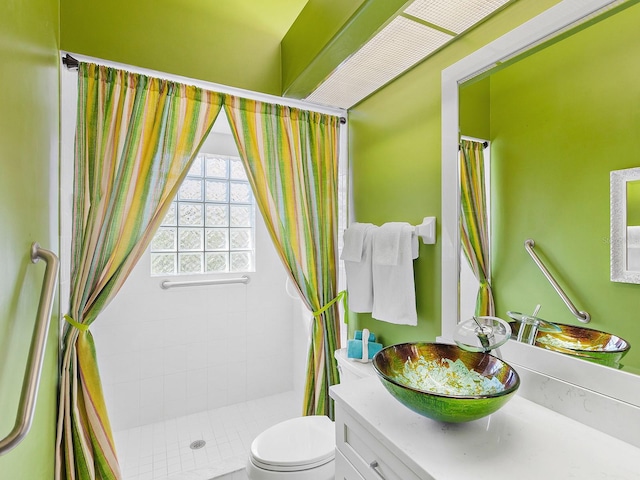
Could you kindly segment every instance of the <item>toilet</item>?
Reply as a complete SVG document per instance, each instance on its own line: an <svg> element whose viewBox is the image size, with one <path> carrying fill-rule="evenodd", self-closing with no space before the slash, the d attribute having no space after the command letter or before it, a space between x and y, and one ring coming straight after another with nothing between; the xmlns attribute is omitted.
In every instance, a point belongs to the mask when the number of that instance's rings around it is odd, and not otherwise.
<svg viewBox="0 0 640 480"><path fill-rule="evenodd" d="M335 431L334 422L326 416L305 416L284 421L269 428L257 436L251 446L246 469L249 480L277 480L281 479L310 480L333 480L335 472L334 460L335 454ZM335 351L342 384L375 374L371 363L362 363L347 359L346 348Z"/></svg>

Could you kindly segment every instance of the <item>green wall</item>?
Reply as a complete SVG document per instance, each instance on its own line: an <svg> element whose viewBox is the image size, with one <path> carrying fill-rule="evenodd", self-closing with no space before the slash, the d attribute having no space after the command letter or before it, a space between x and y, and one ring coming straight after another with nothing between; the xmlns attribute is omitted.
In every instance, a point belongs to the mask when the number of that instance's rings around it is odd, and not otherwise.
<svg viewBox="0 0 640 480"><path fill-rule="evenodd" d="M464 136L474 137L479 139L488 140L491 134L490 129L490 76L483 79L460 87L459 92L459 124L460 134Z"/></svg>
<svg viewBox="0 0 640 480"><path fill-rule="evenodd" d="M350 134L349 151L353 174L354 221L380 224L391 221L406 221L416 225L424 216L435 215L440 222L441 202L441 71L479 48L557 3L560 0L519 0L423 62L378 92L350 110L349 119ZM418 327L398 326L374 320L367 314L360 314L349 330L365 327L378 334L384 344L415 340L433 340L440 333L441 313L441 286L440 241L435 245L420 245L420 257L414 262L418 313ZM479 122L469 120L475 126ZM442 233L438 225L438 236Z"/></svg>
<svg viewBox="0 0 640 480"><path fill-rule="evenodd" d="M622 363L640 369L640 349L637 341L640 336L640 286L610 282L609 260L610 196L609 171L640 166L640 157L636 154L638 133L640 129L640 63L636 46L640 44L640 3L598 23L491 76L491 99L492 179L494 196L493 279L498 315L505 317L507 309L530 313L540 302L542 318L563 323L578 324L523 248L524 239L532 238L536 241L538 251L579 309L588 311L593 317L589 327L613 333L630 341L632 349Z"/></svg>
<svg viewBox="0 0 640 480"><path fill-rule="evenodd" d="M248 0L139 0L133 2L126 0L63 0L61 4L61 46L63 50L113 61L260 92L279 95L281 91L281 67L280 42L307 0L274 0L267 2Z"/></svg>
<svg viewBox="0 0 640 480"><path fill-rule="evenodd" d="M57 219L50 219L50 183L56 193L57 170L51 168L58 162L59 123L58 38L58 0L15 0L0 3L0 160L0 265L3 271L0 280L0 438L4 438L13 428L44 272L44 263L32 264L29 258L30 244L36 239L44 247L57 251ZM57 372L57 319L54 315L48 342L34 422L30 432L20 445L0 458L0 480L53 479Z"/></svg>

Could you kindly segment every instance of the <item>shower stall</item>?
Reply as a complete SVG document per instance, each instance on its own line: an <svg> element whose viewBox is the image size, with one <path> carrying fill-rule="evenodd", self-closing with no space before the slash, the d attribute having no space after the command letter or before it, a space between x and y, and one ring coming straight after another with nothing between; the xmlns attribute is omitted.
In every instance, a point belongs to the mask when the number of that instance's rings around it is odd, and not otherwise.
<svg viewBox="0 0 640 480"><path fill-rule="evenodd" d="M90 328L95 341L102 384L124 480L207 480L212 478L243 479L249 445L255 436L269 426L302 413L303 392L311 315L286 285L287 274L272 243L260 213L255 209L255 272L216 274L216 280L235 279L247 275L249 282L162 288L161 283L170 278L151 275L151 255L148 250L137 264L120 291ZM62 68L61 157L61 306L66 309L69 292L73 178L73 157L77 90L75 73ZM226 119L223 112L205 145L208 153L237 157L235 143L225 128ZM201 280L201 276L170 277L171 282ZM346 171L343 167L341 205L346 205L345 185ZM345 219L343 206L340 218Z"/></svg>

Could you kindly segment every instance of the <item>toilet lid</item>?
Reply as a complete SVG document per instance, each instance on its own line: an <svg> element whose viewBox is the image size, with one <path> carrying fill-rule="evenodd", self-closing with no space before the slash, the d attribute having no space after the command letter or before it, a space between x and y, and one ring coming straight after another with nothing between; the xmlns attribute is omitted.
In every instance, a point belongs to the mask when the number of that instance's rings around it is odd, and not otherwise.
<svg viewBox="0 0 640 480"><path fill-rule="evenodd" d="M252 443L250 453L252 462L257 466L266 470L277 471L293 471L310 469L327 463L333 459L335 454L335 429L334 424L327 416L306 416L288 420L273 426L261 433Z"/></svg>

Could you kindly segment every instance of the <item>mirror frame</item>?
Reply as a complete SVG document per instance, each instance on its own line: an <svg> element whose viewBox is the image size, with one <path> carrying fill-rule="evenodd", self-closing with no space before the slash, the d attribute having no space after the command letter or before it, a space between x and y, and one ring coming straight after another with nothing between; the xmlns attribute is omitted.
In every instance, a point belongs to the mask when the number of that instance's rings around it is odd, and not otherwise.
<svg viewBox="0 0 640 480"><path fill-rule="evenodd" d="M579 25L588 22L602 13L632 0L563 0L554 6L445 69L442 73L442 302L442 341L453 343L453 333L459 321L459 296L460 240L458 222L460 206L458 168L459 118L459 86L465 82ZM640 376L630 372L615 369L515 341L509 341L499 349L507 361L543 375L561 380L640 407Z"/></svg>
<svg viewBox="0 0 640 480"><path fill-rule="evenodd" d="M640 284L640 272L636 271L631 271L627 269L628 252L627 237L627 182L640 180L640 168L630 168L610 172L610 267L610 277L611 281L618 282Z"/></svg>

